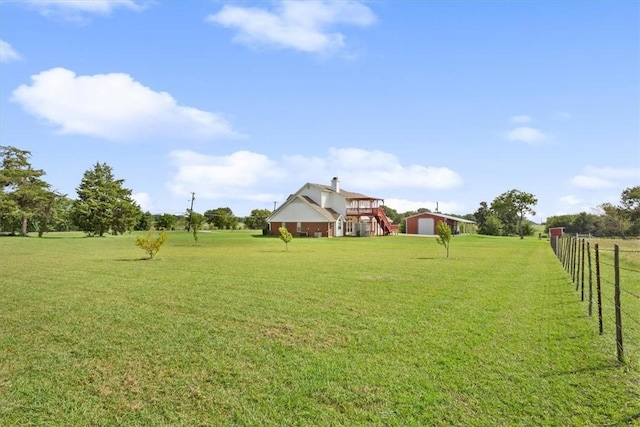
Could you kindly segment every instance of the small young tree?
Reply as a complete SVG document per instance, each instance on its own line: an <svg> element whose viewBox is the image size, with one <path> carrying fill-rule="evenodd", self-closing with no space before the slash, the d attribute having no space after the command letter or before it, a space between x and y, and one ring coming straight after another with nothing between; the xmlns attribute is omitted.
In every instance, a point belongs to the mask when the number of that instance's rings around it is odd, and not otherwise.
<svg viewBox="0 0 640 427"><path fill-rule="evenodd" d="M190 226L193 236L195 244L199 243L198 242L198 233L202 228L204 224L206 219L204 215L197 212L192 211L188 210L186 215L190 218L189 220Z"/></svg>
<svg viewBox="0 0 640 427"><path fill-rule="evenodd" d="M451 228L444 222L442 221L438 223L436 232L438 236L436 240L438 244L443 245L446 249L447 254L447 258L449 257L449 253L450 243L452 235Z"/></svg>
<svg viewBox="0 0 640 427"><path fill-rule="evenodd" d="M288 231L286 227L279 227L280 237L281 240L285 243L285 247L288 252L288 244L293 238L292 234Z"/></svg>
<svg viewBox="0 0 640 427"><path fill-rule="evenodd" d="M154 229L152 226L145 234L141 236L137 236L136 239L135 244L142 249L149 255L149 259L153 259L160 249L161 246L163 245L167 238L168 234L165 230L161 230L159 234L156 234Z"/></svg>

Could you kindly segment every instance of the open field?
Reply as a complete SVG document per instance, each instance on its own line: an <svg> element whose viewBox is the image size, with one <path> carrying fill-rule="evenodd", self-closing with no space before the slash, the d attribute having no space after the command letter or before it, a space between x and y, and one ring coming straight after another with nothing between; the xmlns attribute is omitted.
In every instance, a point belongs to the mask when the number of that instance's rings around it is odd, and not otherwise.
<svg viewBox="0 0 640 427"><path fill-rule="evenodd" d="M435 240L404 236L328 239L294 239L286 253L282 241L241 232L200 233L197 247L188 233L172 233L155 260L146 262L132 235L101 238L51 234L44 238L0 238L0 425L481 425L627 425L640 422L640 368L637 364L617 365L612 335L598 336L595 322L588 318L571 282L545 240L464 236L453 237L450 260ZM629 353L639 352L640 334L629 339Z"/></svg>

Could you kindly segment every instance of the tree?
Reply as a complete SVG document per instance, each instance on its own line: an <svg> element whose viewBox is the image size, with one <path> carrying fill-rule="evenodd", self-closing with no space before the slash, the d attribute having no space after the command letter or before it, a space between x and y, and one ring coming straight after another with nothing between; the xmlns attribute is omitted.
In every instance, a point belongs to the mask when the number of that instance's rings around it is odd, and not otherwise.
<svg viewBox="0 0 640 427"><path fill-rule="evenodd" d="M142 213L139 218L138 221L134 227L134 230L139 231L148 230L153 227L154 223L154 217L149 211L145 211L147 212Z"/></svg>
<svg viewBox="0 0 640 427"><path fill-rule="evenodd" d="M174 215L165 213L156 217L155 224L158 229L173 230L176 224L177 220Z"/></svg>
<svg viewBox="0 0 640 427"><path fill-rule="evenodd" d="M513 201L512 196L510 192L506 192L495 198L492 203L490 209L492 214L500 221L501 227L501 234L506 235L512 235L517 232L518 216Z"/></svg>
<svg viewBox="0 0 640 427"><path fill-rule="evenodd" d="M70 231L75 229L71 219L71 208L73 204L73 200L54 191L50 196L44 199L30 222L29 231L36 231L41 238L45 232L56 231Z"/></svg>
<svg viewBox="0 0 640 427"><path fill-rule="evenodd" d="M492 214L491 210L488 205L485 201L482 201L478 209L473 215L474 220L478 226L478 230L480 234L490 234L484 232L486 222L488 217Z"/></svg>
<svg viewBox="0 0 640 427"><path fill-rule="evenodd" d="M402 222L403 218L403 216L394 209L385 205L383 206L384 212L385 214L390 221L394 224L398 224Z"/></svg>
<svg viewBox="0 0 640 427"><path fill-rule="evenodd" d="M195 211L187 210L186 216L190 218L191 229L195 243L199 242L198 241L198 234L204 224L206 219L205 216Z"/></svg>
<svg viewBox="0 0 640 427"><path fill-rule="evenodd" d="M208 223L213 225L218 229L235 229L238 223L238 218L234 216L232 210L228 207L220 208L205 211L204 215Z"/></svg>
<svg viewBox="0 0 640 427"><path fill-rule="evenodd" d="M537 203L537 198L532 194L513 189L500 195L494 199L491 206L491 210L495 213L502 223L503 227L503 233L508 234L513 234L516 230L522 239L523 237L522 222L526 214L536 215L533 208Z"/></svg>
<svg viewBox="0 0 640 427"><path fill-rule="evenodd" d="M524 236L523 221L526 214L535 215L536 213L532 208L537 205L538 200L533 194L520 191L516 190L511 190L512 198L514 205L518 218L518 229L521 240Z"/></svg>
<svg viewBox="0 0 640 427"><path fill-rule="evenodd" d="M279 227L280 236L279 237L285 244L286 251L288 251L288 243L290 243L293 238L292 234L290 233L286 227Z"/></svg>
<svg viewBox="0 0 640 427"><path fill-rule="evenodd" d="M51 190L50 185L40 178L46 173L38 169L33 169L29 161L32 153L10 146L0 146L0 156L2 160L0 172L0 227L14 234L16 229L20 229L23 236L27 235L29 222L37 219L42 224L46 224L47 220L52 218L56 201L63 195ZM43 236L41 231L38 236Z"/></svg>
<svg viewBox="0 0 640 427"><path fill-rule="evenodd" d="M268 227L267 219L272 212L267 209L255 209L251 211L250 216L246 217L244 221L247 228L256 230L260 229L263 230Z"/></svg>
<svg viewBox="0 0 640 427"><path fill-rule="evenodd" d="M76 190L78 197L75 201L72 210L72 216L75 225L90 236L101 236L110 231L114 234L120 234L132 229L137 222L141 212L140 208L131 197L132 191L123 187L124 180L115 178L109 165L97 162L92 169L86 171L79 186Z"/></svg>
<svg viewBox="0 0 640 427"><path fill-rule="evenodd" d="M630 227L630 222L626 213L621 207L609 203L605 203L599 206L603 214L602 215L601 229L600 231L603 236L610 237L618 236L625 240L626 236L626 230Z"/></svg>
<svg viewBox="0 0 640 427"><path fill-rule="evenodd" d="M621 195L621 207L629 221L629 225L628 234L636 236L640 234L640 186L636 186L634 187L630 187L624 190Z"/></svg>
<svg viewBox="0 0 640 427"><path fill-rule="evenodd" d="M38 207L33 216L32 221L34 228L38 233L38 237L42 237L44 233L54 230L57 222L65 221L64 217L65 213L63 209L67 206L67 201L66 197L56 192L44 193L39 201Z"/></svg>
<svg viewBox="0 0 640 427"><path fill-rule="evenodd" d="M590 234L596 234L598 226L598 220L597 216L584 212L578 214L573 216L569 229L565 229L565 232L573 233Z"/></svg>
<svg viewBox="0 0 640 427"><path fill-rule="evenodd" d="M144 235L136 237L135 244L142 249L149 255L149 259L153 259L160 249L166 240L168 236L166 230L161 230L157 235L153 228L150 228Z"/></svg>
<svg viewBox="0 0 640 427"><path fill-rule="evenodd" d="M452 235L451 229L447 223L443 221L439 221L436 228L436 232L438 236L436 239L437 243L444 246L447 254L447 258L449 257L449 253L450 243Z"/></svg>
<svg viewBox="0 0 640 427"><path fill-rule="evenodd" d="M489 214L486 218L482 227L479 227L478 230L479 234L487 235L492 236L499 236L503 235L503 225L499 218L494 214Z"/></svg>

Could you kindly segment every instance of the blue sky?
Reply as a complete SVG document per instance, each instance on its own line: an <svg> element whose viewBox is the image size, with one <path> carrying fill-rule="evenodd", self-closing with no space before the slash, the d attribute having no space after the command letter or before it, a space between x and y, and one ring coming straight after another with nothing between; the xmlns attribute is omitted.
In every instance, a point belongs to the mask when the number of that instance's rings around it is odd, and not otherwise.
<svg viewBox="0 0 640 427"><path fill-rule="evenodd" d="M457 214L473 213L481 203L513 188L537 195L536 222L556 214L590 211L603 202L617 202L623 189L640 183L640 2L632 1L306 1L274 1L0 0L0 143L32 151L32 166L46 170L46 179L55 189L74 198L83 173L97 162L107 162L145 210L180 214L187 209L193 191L196 211L229 206L237 216L248 215L252 209L271 209L307 182L327 184L337 175L344 189L385 199L387 205L401 212L422 207Z"/></svg>

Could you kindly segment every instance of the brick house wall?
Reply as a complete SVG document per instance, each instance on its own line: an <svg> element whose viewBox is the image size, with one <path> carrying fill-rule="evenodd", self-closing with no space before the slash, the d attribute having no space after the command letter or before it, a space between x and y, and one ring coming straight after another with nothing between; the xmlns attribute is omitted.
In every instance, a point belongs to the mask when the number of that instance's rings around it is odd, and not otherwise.
<svg viewBox="0 0 640 427"><path fill-rule="evenodd" d="M334 237L333 223L321 222L302 222L301 224L300 231L298 231L298 222L287 222L285 226L294 238L299 237L315 237L315 232L320 232L322 237ZM275 223L271 223L271 235L278 236L280 235L279 228L283 225L280 223Z"/></svg>

